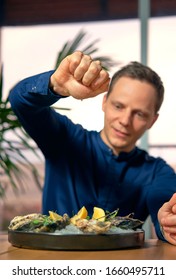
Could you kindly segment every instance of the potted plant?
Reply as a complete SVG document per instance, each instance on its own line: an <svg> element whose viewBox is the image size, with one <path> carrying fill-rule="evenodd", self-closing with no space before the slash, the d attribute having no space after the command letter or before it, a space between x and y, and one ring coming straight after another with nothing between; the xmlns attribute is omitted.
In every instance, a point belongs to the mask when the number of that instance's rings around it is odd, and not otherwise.
<svg viewBox="0 0 176 280"><path fill-rule="evenodd" d="M30 143L30 139L29 135L25 132L13 111L12 110L8 98L3 99L2 89L3 87L3 73L1 68L0 79L0 174L1 178L0 183L0 198L4 197L6 191L7 185L13 186L14 191L18 191L19 189L24 187L24 179L26 175L25 165L32 175L38 187L41 188L38 171L33 163L29 159L25 152L27 150L31 152L38 158L37 147Z"/></svg>

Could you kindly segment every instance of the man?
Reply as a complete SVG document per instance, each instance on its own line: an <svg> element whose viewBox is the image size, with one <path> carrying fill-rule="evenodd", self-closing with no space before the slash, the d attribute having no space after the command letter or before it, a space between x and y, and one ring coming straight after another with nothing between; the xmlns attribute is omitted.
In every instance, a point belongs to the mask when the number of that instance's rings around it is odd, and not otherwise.
<svg viewBox="0 0 176 280"><path fill-rule="evenodd" d="M9 97L13 109L26 130L36 142L45 157L45 179L43 193L43 213L47 214L49 210L56 211L60 214L67 213L73 216L83 205L87 208L90 215L94 205L109 211L119 208L119 215L126 215L133 211L137 219L145 220L150 214L158 237L176 245L176 175L172 168L161 159L152 157L146 152L136 147L136 143L146 130L150 129L157 119L159 110L163 100L164 88L159 76L149 68L137 62L132 63L115 73L109 86L110 79L108 73L103 70L99 61L92 61L89 56L78 51L64 59L56 71L44 73L26 79L19 83L11 92ZM61 98L71 96L80 100L92 97L108 90L103 99L102 108L104 112L104 126L101 132L85 130L81 125L72 123L68 118L57 113L50 106Z"/></svg>

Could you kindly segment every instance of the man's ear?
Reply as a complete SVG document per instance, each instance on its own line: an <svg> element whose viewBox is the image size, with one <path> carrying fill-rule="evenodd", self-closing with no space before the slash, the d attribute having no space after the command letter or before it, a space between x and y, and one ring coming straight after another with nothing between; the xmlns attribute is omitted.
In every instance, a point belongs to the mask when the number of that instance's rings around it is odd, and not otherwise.
<svg viewBox="0 0 176 280"><path fill-rule="evenodd" d="M158 112L157 115L156 113L153 119L151 124L148 129L150 129L154 124L157 120L159 116Z"/></svg>
<svg viewBox="0 0 176 280"><path fill-rule="evenodd" d="M107 99L107 95L106 93L103 97L102 106L102 111L104 112L105 111L105 107Z"/></svg>

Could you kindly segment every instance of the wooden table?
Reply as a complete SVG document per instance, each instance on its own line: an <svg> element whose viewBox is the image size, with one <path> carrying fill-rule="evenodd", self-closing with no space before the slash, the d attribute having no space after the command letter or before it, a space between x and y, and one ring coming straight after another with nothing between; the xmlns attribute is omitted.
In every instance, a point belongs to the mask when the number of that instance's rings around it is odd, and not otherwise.
<svg viewBox="0 0 176 280"><path fill-rule="evenodd" d="M176 260L176 246L174 246L156 239L152 239L145 241L144 246L140 248L130 249L102 251L63 251L41 250L25 249L12 246L8 241L8 237L7 233L0 233L0 260L61 260Z"/></svg>

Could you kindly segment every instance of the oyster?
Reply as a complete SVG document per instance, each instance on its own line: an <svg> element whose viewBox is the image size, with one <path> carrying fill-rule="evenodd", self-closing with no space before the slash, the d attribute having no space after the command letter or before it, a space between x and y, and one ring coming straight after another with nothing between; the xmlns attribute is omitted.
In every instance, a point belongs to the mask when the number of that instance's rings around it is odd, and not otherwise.
<svg viewBox="0 0 176 280"><path fill-rule="evenodd" d="M112 226L121 227L119 228L126 229L132 229L134 230L138 228L141 228L144 222L138 219L134 219L133 216L134 218L134 213L131 213L131 214L121 217L123 216L116 216L112 218L109 218L109 222L110 221Z"/></svg>
<svg viewBox="0 0 176 280"><path fill-rule="evenodd" d="M76 222L76 226L84 232L87 233L93 233L100 234L105 232L109 230L111 226L111 222L107 221L108 222L99 221L92 219L89 220L85 219L78 219Z"/></svg>
<svg viewBox="0 0 176 280"><path fill-rule="evenodd" d="M39 219L41 219L42 215L41 214L33 213L34 214L30 214L23 216L17 216L12 219L8 228L12 230L16 230L25 227L23 226L27 226L32 220Z"/></svg>
<svg viewBox="0 0 176 280"><path fill-rule="evenodd" d="M55 221L50 218L49 216L35 213L31 214L30 214L22 216L16 216L13 220L12 219L8 228L10 230L15 230L31 232L54 232L55 230L65 228L69 223L69 218L67 214L64 214L60 219Z"/></svg>

